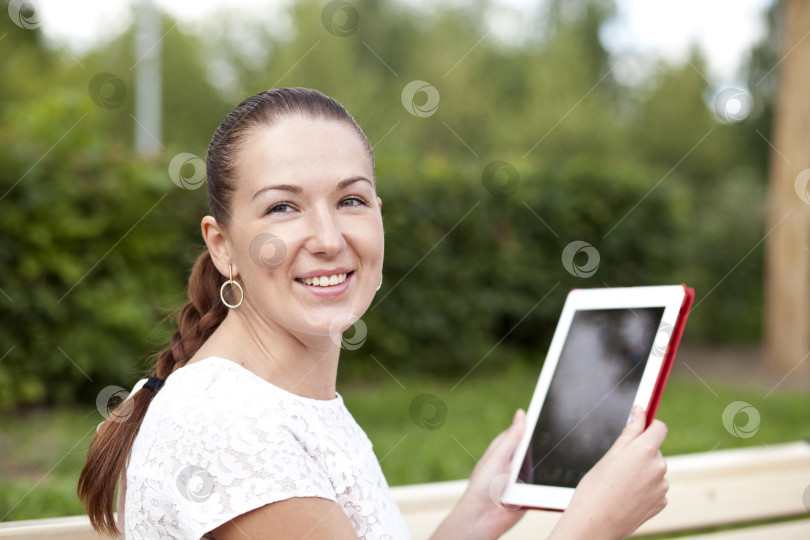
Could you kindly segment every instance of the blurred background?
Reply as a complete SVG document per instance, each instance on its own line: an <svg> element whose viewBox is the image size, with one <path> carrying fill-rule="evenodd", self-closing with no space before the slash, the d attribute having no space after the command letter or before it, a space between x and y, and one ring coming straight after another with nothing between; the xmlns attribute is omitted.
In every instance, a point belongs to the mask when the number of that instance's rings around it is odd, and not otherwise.
<svg viewBox="0 0 810 540"><path fill-rule="evenodd" d="M806 356L772 355L763 346L769 324L788 328L797 321L790 311L767 308L766 249L783 222L768 216L769 180L783 154L774 126L780 72L786 69L784 3L770 0L648 3L625 0L428 2L423 0L135 2L3 0L0 18L0 521L82 513L74 488L94 428L141 376L173 330L173 312L183 304L189 269L203 247L198 225L206 210L203 161L208 142L222 118L246 96L277 86L312 86L343 103L374 144L387 243L383 285L370 309L345 341L338 389L370 437L391 485L462 478L518 407L527 407L566 293L570 288L687 283L698 291L676 366L658 415L670 425L665 455L808 438L809 383ZM807 317L798 319L797 348L806 353ZM799 206L793 215L806 214L807 193L793 192ZM799 241L786 248L805 261L808 248ZM806 282L806 266L794 267L787 266ZM793 293L808 302L806 289Z"/></svg>

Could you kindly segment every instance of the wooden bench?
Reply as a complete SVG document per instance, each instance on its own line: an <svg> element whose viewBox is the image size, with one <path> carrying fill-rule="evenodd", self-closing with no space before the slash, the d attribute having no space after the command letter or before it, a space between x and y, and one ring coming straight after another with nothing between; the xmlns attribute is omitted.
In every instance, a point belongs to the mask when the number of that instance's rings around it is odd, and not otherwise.
<svg viewBox="0 0 810 540"><path fill-rule="evenodd" d="M810 511L804 504L810 505L810 443L792 443L667 457L671 485L668 508L640 528L635 537L654 535L673 536L707 540L810 540ZM415 539L426 539L452 507L465 488L466 481L445 482L394 487L393 492ZM102 538L93 532L85 515L72 517L0 523L0 538L64 540L96 540ZM507 540L541 539L550 532L559 517L558 513L532 511L516 527L503 537Z"/></svg>

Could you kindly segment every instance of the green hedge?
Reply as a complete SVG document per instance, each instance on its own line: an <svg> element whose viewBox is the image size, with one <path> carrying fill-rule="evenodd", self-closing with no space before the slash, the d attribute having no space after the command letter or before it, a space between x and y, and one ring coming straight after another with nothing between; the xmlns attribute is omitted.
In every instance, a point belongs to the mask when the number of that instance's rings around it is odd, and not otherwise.
<svg viewBox="0 0 810 540"><path fill-rule="evenodd" d="M84 115L101 114L84 96L61 96L52 100L39 100L35 106L19 109L5 120L0 135L0 196L4 196L0 218L0 267L4 268L0 304L0 355L6 355L0 363L0 407L20 403L93 401L102 387L131 381L146 357L168 334L158 323L183 298L186 275L200 243L196 216L204 211L204 193L182 191L171 183L162 159L155 163L133 161L128 151L104 141L103 134L90 127L91 117L77 123L70 135L54 145L61 135Z"/></svg>
<svg viewBox="0 0 810 540"><path fill-rule="evenodd" d="M672 260L683 260L685 245L672 241L686 234L690 209L684 192L675 185L662 185L650 192L652 172L594 162L573 162L564 166L524 169L513 166L513 176L520 179L510 184L505 177L494 182L507 190L488 189L484 177L487 166L464 172L449 163L432 163L419 167L382 163L378 167L378 189L382 198L386 234L386 254L383 286L364 320L368 328L367 342L353 356L375 369L365 358L372 353L379 362L397 369L463 374L475 366L496 366L500 347L523 350L526 355L546 349L567 293L571 288L677 283L682 273ZM589 277L576 277L562 265L563 249L573 241L584 241L596 248L600 259L595 273ZM587 264L586 253L580 253L572 260L579 266ZM643 204L636 205L647 194Z"/></svg>

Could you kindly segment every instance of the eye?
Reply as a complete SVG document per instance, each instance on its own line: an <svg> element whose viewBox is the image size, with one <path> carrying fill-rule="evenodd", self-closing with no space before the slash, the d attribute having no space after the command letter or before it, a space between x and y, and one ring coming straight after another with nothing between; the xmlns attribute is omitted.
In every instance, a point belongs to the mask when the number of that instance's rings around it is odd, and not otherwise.
<svg viewBox="0 0 810 540"><path fill-rule="evenodd" d="M344 207L361 206L368 206L368 203L362 198L358 196L351 196L344 199L340 202L339 206Z"/></svg>
<svg viewBox="0 0 810 540"><path fill-rule="evenodd" d="M285 202L281 202L273 205L265 212L265 215L276 213L289 213L295 210L291 203Z"/></svg>

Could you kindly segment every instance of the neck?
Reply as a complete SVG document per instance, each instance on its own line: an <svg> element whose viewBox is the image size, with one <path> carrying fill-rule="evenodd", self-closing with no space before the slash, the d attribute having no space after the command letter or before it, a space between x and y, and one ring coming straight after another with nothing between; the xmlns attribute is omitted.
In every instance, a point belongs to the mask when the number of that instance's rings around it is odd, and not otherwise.
<svg viewBox="0 0 810 540"><path fill-rule="evenodd" d="M246 312L242 313L232 310L200 350L196 356L220 356L236 362L276 386L299 396L322 400L330 400L336 397L335 388L340 347L327 336L295 335Z"/></svg>

